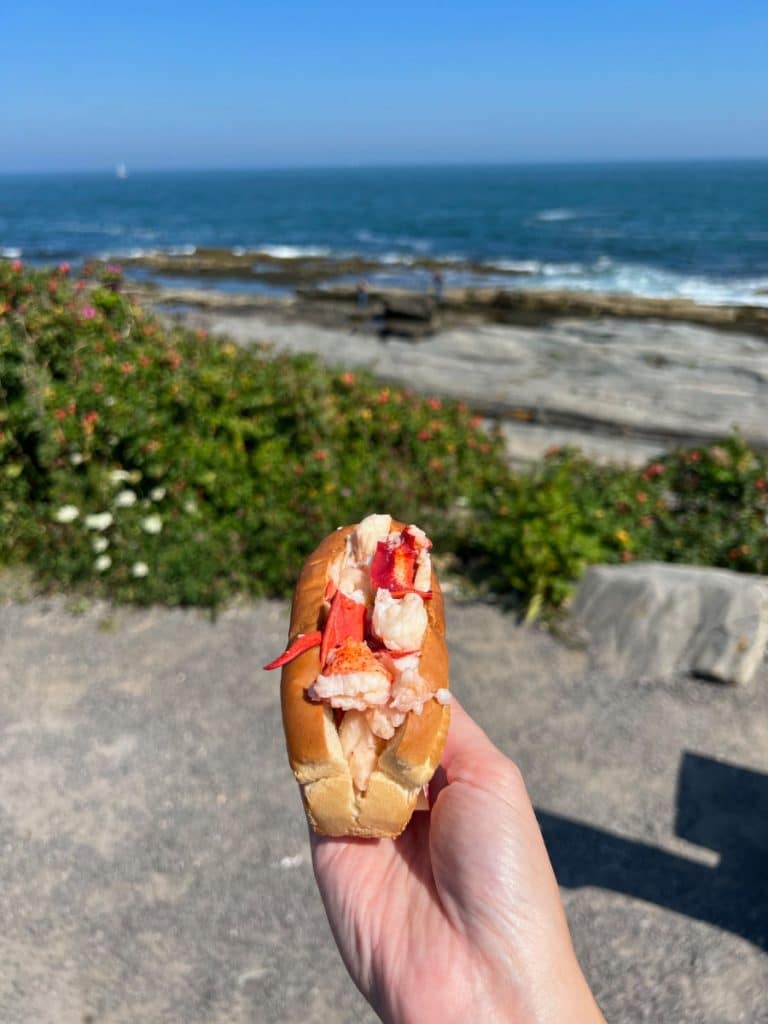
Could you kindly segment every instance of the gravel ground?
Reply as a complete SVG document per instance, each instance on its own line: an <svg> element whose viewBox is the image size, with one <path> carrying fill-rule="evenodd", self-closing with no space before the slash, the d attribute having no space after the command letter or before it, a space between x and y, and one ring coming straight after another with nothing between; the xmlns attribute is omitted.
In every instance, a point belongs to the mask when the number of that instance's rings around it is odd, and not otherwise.
<svg viewBox="0 0 768 1024"><path fill-rule="evenodd" d="M0 606L0 1019L6 1024L112 1022L360 1022L374 1019L341 967L314 885L300 801L285 760L274 677L258 670L282 646L288 610L278 602L233 609L214 622L197 613L165 610L127 611L95 605L79 615L70 614L63 599ZM520 627L495 607L452 602L448 605L453 689L501 747L519 762L527 779L563 890L579 956L609 1021L766 1023L768 1003L768 672L740 691L689 680L663 685L621 683L590 671L584 656L535 629Z"/></svg>

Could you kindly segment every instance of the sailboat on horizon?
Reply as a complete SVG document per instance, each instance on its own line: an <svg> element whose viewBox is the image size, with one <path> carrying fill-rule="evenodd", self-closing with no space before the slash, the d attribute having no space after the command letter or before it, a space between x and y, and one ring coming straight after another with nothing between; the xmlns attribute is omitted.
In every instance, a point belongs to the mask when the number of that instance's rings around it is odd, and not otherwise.
<svg viewBox="0 0 768 1024"><path fill-rule="evenodd" d="M125 163L121 161L116 164L115 169L115 176L119 179L126 179L128 176L128 171L127 167Z"/></svg>

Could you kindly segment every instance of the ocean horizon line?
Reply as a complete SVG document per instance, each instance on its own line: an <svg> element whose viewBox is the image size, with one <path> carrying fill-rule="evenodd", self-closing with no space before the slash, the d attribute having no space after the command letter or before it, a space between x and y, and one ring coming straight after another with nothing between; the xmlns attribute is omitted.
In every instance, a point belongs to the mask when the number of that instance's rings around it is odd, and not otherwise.
<svg viewBox="0 0 768 1024"><path fill-rule="evenodd" d="M320 173L366 171L382 172L391 171L488 170L516 169L641 167L646 166L675 167L762 164L768 164L768 154L759 156L665 157L623 157L463 161L459 160L433 161L268 164L227 166L130 166L122 159L98 168L0 170L0 178L63 177L114 177L117 166L124 166L129 177L152 175Z"/></svg>

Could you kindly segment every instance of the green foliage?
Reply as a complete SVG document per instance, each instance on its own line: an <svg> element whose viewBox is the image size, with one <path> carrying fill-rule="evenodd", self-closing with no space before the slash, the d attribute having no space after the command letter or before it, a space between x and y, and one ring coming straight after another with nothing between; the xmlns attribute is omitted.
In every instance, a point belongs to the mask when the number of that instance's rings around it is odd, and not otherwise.
<svg viewBox="0 0 768 1024"><path fill-rule="evenodd" d="M720 566L748 572L768 573L768 458L753 452L739 435L707 448L676 451L638 470L594 465L574 450L555 451L524 477L511 478L483 500L473 539L463 544L463 554L496 590L518 592L535 605L561 603L587 564L599 562L627 562L638 559Z"/></svg>
<svg viewBox="0 0 768 1024"><path fill-rule="evenodd" d="M303 559L326 532L380 509L421 524L441 546L451 544L464 528L466 504L506 475L500 439L490 437L462 405L382 386L367 375L326 370L312 356L277 356L266 347L248 350L187 330L167 329L123 296L114 267L104 283L88 278L72 281L66 271L32 272L0 264L0 362L2 434L0 453L0 561L29 560L45 582L83 586L120 600L215 605L234 594L286 594Z"/></svg>
<svg viewBox="0 0 768 1024"><path fill-rule="evenodd" d="M366 374L328 370L310 356L279 356L263 345L247 350L196 331L167 328L124 296L116 266L72 280L67 267L43 273L0 261L0 565L26 561L46 585L73 586L123 601L216 605L236 594L279 595L289 593L301 562L320 538L335 527L375 511L389 511L428 530L438 551L455 552L460 566L500 592L515 591L533 608L562 602L587 563L654 558L768 573L768 463L737 436L707 448L676 452L637 471L596 466L574 451L555 452L528 473L514 476L505 465L501 438L489 435L463 405L380 385Z"/></svg>

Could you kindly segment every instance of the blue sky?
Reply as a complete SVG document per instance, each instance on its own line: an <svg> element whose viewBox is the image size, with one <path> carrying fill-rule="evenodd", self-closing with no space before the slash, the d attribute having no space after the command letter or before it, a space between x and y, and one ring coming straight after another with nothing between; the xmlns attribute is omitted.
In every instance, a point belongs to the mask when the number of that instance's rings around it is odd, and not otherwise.
<svg viewBox="0 0 768 1024"><path fill-rule="evenodd" d="M679 0L633 4L610 2L466 2L420 3L260 2L154 0L120 3L0 2L0 171L104 169L124 160L131 169L240 167L452 162L744 157L768 157L768 2L731 3Z"/></svg>

